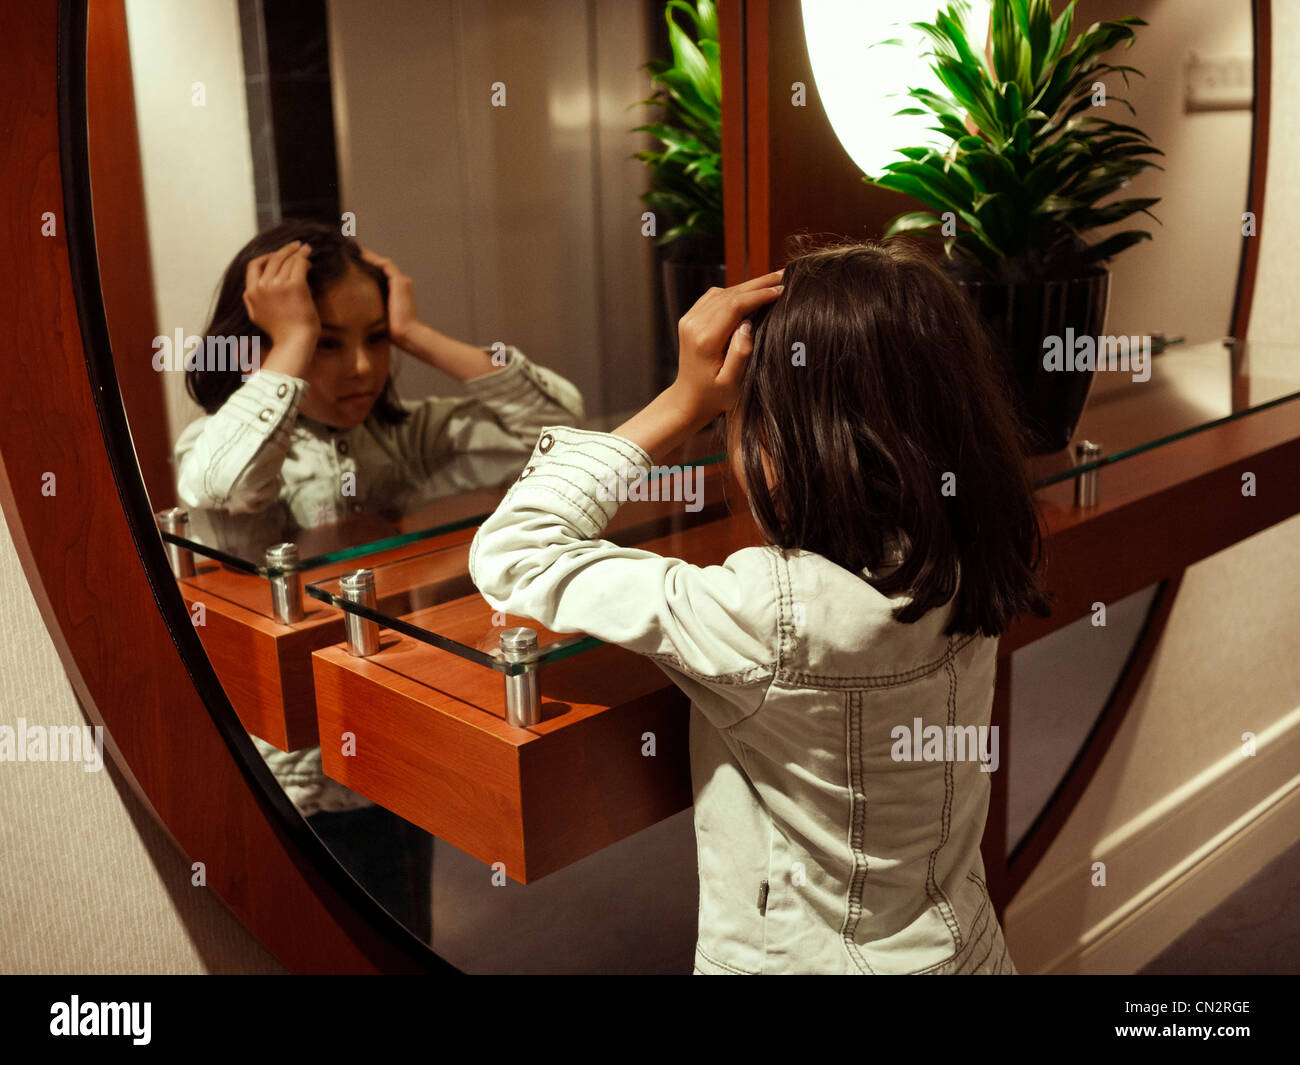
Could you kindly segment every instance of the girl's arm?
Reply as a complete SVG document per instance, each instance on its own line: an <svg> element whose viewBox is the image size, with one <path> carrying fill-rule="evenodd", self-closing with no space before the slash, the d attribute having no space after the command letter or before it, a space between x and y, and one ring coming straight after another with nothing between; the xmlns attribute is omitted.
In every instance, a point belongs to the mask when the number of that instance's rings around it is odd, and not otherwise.
<svg viewBox="0 0 1300 1065"><path fill-rule="evenodd" d="M383 270L388 280L387 324L392 342L409 354L464 383L469 397L431 397L416 405L407 404L412 416L400 430L402 450L419 465L418 474L431 477L453 456L486 451L526 455L546 425L580 422L585 416L582 394L569 380L528 360L515 346L483 348L452 338L420 321L415 309L412 279L390 259L363 248L365 259Z"/></svg>
<svg viewBox="0 0 1300 1065"><path fill-rule="evenodd" d="M512 345L504 350L508 361L503 368L464 381L468 396L454 397L431 396L417 403L404 403L411 417L393 430L399 451L411 465L413 474L422 480L435 476L460 456L514 457L514 471L531 450L544 426L555 424L571 424L585 417L581 393L565 378L534 364ZM487 350L475 349L486 361L492 358Z"/></svg>
<svg viewBox="0 0 1300 1065"><path fill-rule="evenodd" d="M639 549L621 547L598 538L618 508L618 480L653 466L653 453L666 453L731 403L752 342L736 329L744 315L779 295L773 274L731 289L710 291L681 322L679 380L614 434L556 426L545 429L527 466L494 513L479 529L470 548L470 576L492 607L534 619L555 632L582 632L655 658L690 695L703 687L725 698L725 711L713 699L700 706L717 727L729 727L758 708L791 634L780 626L783 559L772 549L750 548L733 553L722 566L701 567Z"/></svg>
<svg viewBox="0 0 1300 1065"><path fill-rule="evenodd" d="M185 505L198 508L219 509L232 513L252 513L262 511L276 502L281 490L281 471L290 443L290 434L308 386L304 380L264 368L251 376L214 415L198 418L181 435L174 448L178 495Z"/></svg>
<svg viewBox="0 0 1300 1065"><path fill-rule="evenodd" d="M784 286L777 283L784 271L776 271L725 289L714 288L705 293L679 322L679 372L674 384L615 431L655 456L664 455L707 425L714 417L734 407L745 368L753 349L752 336L746 316L779 296Z"/></svg>
<svg viewBox="0 0 1300 1065"><path fill-rule="evenodd" d="M391 325L394 314L392 308L396 282L394 278L396 267L388 260L380 260L389 264L390 306L390 337L404 350L432 366L461 381L491 373L502 367L493 362L490 353L486 350L450 337L415 319L405 321L399 316L399 327L395 333Z"/></svg>
<svg viewBox="0 0 1300 1065"><path fill-rule="evenodd" d="M769 549L749 548L734 553L721 565L701 567L636 548L620 547L599 537L621 504L605 487L627 466L649 466L651 456L622 436L555 425L544 430L526 469L475 536L468 561L471 578L492 608L533 619L555 632L582 632L651 657L696 701L714 726L728 728L757 710L774 674L782 635L778 628L780 559ZM725 701L698 698L707 690Z"/></svg>
<svg viewBox="0 0 1300 1065"><path fill-rule="evenodd" d="M295 241L276 251L253 259L247 267L244 300L250 319L272 339L272 346L259 371L251 375L213 415L198 419L183 432L174 449L179 497L187 506L226 510L231 513L258 513L279 499L282 466L290 444L290 434L309 384L302 379L311 363L321 324L307 285L310 246Z"/></svg>

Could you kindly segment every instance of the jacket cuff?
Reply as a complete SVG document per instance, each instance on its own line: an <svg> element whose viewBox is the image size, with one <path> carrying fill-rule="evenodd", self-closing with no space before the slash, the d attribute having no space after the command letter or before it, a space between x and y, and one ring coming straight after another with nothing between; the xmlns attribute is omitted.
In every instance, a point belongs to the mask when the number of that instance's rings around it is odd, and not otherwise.
<svg viewBox="0 0 1300 1065"><path fill-rule="evenodd" d="M534 496L542 508L556 512L567 520L587 539L597 539L621 505L619 485L647 475L653 463L651 456L640 446L618 435L560 425L544 427L526 466L502 502L518 504Z"/></svg>
<svg viewBox="0 0 1300 1065"><path fill-rule="evenodd" d="M232 413L238 412L246 422L263 426L268 436L288 431L310 386L304 380L272 370L261 369L249 377L226 401Z"/></svg>

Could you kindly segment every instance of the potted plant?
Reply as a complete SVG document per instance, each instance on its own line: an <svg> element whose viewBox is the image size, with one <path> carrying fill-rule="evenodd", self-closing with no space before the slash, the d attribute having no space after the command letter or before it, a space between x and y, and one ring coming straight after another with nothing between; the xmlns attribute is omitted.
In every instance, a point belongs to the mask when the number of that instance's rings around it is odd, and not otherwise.
<svg viewBox="0 0 1300 1065"><path fill-rule="evenodd" d="M950 272L973 300L1008 359L1021 413L1036 454L1067 447L1084 407L1093 378L1093 370L1046 368L1044 356L1047 339L1101 335L1109 297L1108 260L1151 234L1131 228L1091 243L1089 232L1150 210L1159 198L1129 197L1104 202L1148 167L1159 167L1149 156L1162 154L1141 130L1103 117L1102 107L1129 102L1106 94L1100 80L1106 73L1142 74L1132 67L1108 64L1102 57L1121 42L1130 47L1141 19L1131 17L1094 24L1070 40L1076 0L1054 18L1050 0L992 0L988 46L967 34L969 7L959 0L928 23L913 23L933 43L932 68L947 92L913 88L907 94L917 104L898 113L934 116L941 146L901 149L902 158L867 183L906 193L932 209L898 215L885 233L912 232L941 237Z"/></svg>
<svg viewBox="0 0 1300 1065"><path fill-rule="evenodd" d="M634 153L652 170L651 189L640 197L654 211L670 337L675 347L677 321L709 287L725 285L721 167L721 76L716 8L712 0L668 0L665 12L672 60L657 59L645 64L657 89L650 98L633 105L662 107L661 121L637 127L633 132L649 132L662 146ZM660 366L661 384L671 379L672 366ZM685 15L687 28L678 21L677 14Z"/></svg>

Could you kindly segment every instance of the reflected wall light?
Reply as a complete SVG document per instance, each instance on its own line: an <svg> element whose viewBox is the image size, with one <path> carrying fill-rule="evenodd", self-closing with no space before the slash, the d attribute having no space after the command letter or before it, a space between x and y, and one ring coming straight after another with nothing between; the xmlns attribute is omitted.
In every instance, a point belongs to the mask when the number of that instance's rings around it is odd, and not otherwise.
<svg viewBox="0 0 1300 1065"><path fill-rule="evenodd" d="M868 176L879 176L884 165L899 158L897 148L945 144L945 139L927 128L934 124L933 116L899 116L894 113L914 103L904 94L911 88L928 88L947 93L930 68L931 43L909 24L918 21L932 22L937 11L948 8L945 0L801 0L804 31L815 84L835 134L856 165ZM988 26L991 0L972 0L966 21L967 27ZM890 39L902 39L902 46L878 44Z"/></svg>

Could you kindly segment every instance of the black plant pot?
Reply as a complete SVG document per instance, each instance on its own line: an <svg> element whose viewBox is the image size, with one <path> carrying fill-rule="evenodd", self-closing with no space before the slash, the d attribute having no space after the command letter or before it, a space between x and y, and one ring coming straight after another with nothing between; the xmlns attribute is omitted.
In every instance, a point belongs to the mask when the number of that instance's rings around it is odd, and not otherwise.
<svg viewBox="0 0 1300 1065"><path fill-rule="evenodd" d="M1029 433L1033 455L1059 451L1069 445L1087 401L1094 377L1094 370L1048 369L1044 367L1045 340L1050 337L1066 338L1071 329L1075 337L1102 335L1107 312L1110 274L1104 271L1068 280L1030 283L956 282L963 289L989 329L996 348L1004 354L1017 410Z"/></svg>
<svg viewBox="0 0 1300 1065"><path fill-rule="evenodd" d="M665 388L675 379L677 368L678 324L681 318L710 287L726 287L725 265L720 263L671 260L663 260L662 265L663 291L672 361L657 368L659 389Z"/></svg>

